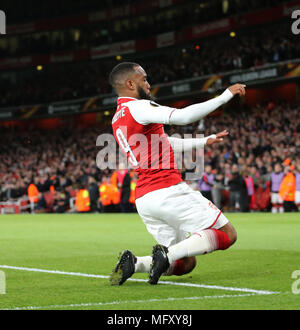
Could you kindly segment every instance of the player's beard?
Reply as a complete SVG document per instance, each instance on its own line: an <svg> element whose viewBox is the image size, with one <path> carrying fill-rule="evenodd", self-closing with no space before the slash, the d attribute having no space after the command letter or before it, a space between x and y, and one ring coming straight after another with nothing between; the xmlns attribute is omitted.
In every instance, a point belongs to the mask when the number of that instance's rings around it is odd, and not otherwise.
<svg viewBox="0 0 300 330"><path fill-rule="evenodd" d="M143 87L138 86L137 92L138 92L139 99L144 99L151 100L152 98L151 93L147 94L146 93L142 88Z"/></svg>

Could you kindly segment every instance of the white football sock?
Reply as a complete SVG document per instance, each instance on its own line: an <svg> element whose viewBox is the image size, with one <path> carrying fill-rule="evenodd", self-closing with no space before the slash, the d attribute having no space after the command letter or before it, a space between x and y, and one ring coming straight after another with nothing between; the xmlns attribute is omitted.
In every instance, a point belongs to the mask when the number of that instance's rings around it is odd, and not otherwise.
<svg viewBox="0 0 300 330"><path fill-rule="evenodd" d="M135 273L144 273L144 272L148 273L150 270L150 266L152 262L152 257L150 256L146 256L142 257L137 257L136 256L137 260L135 264Z"/></svg>
<svg viewBox="0 0 300 330"><path fill-rule="evenodd" d="M168 255L169 263L171 264L175 261L184 257L188 257L193 256L209 253L217 249L217 243L215 235L213 231L208 229L192 235L192 236L168 248L169 251L167 255Z"/></svg>

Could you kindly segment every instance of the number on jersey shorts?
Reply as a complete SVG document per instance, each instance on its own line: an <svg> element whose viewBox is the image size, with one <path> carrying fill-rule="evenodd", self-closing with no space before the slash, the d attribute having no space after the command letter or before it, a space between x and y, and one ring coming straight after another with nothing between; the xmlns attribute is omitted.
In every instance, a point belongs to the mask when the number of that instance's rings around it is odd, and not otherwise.
<svg viewBox="0 0 300 330"><path fill-rule="evenodd" d="M191 234L205 229L212 228L219 229L229 222L228 220L216 206L202 195L199 191L195 191L184 182L181 183L165 188L153 191L144 195L136 200L136 204L137 210L150 234L152 234L158 243L167 246L173 245L186 238Z"/></svg>

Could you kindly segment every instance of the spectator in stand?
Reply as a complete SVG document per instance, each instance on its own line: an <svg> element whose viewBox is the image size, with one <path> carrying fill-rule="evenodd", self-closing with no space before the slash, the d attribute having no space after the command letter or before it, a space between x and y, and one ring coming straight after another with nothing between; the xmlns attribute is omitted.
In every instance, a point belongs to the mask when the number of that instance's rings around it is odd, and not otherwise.
<svg viewBox="0 0 300 330"><path fill-rule="evenodd" d="M37 186L39 181L39 178L37 177L35 177L33 182L30 183L28 187L27 192L28 198L31 205L31 210L33 211L40 198L40 194Z"/></svg>
<svg viewBox="0 0 300 330"><path fill-rule="evenodd" d="M130 187L130 178L128 170L125 166L125 164L121 162L119 165L119 169L113 172L111 179L111 182L114 187L116 187L117 191L116 195L114 199L114 203L115 205L119 205L122 212L128 212L129 210Z"/></svg>
<svg viewBox="0 0 300 330"><path fill-rule="evenodd" d="M69 201L71 197L69 192L64 188L62 188L60 187L56 189L54 193L54 202L52 207L54 213L65 213L69 208Z"/></svg>
<svg viewBox="0 0 300 330"><path fill-rule="evenodd" d="M270 200L270 182L265 182L264 178L260 177L257 182L257 185L255 189L253 205L252 206L253 210L258 211L267 211L269 210Z"/></svg>
<svg viewBox="0 0 300 330"><path fill-rule="evenodd" d="M274 167L274 171L271 174L271 197L272 209L272 213L276 213L278 212L282 213L284 211L283 206L283 201L281 197L280 198L279 190L283 179L285 175L280 164L276 163Z"/></svg>
<svg viewBox="0 0 300 330"><path fill-rule="evenodd" d="M90 211L93 212L93 213L98 211L98 203L100 195L99 194L99 189L95 179L93 176L89 176L88 181L88 188L90 200Z"/></svg>
<svg viewBox="0 0 300 330"><path fill-rule="evenodd" d="M202 194L203 196L211 201L213 201L212 196L212 188L214 184L214 175L212 172L212 167L209 165L207 165L206 164L204 173L203 173L201 178L198 182L198 188Z"/></svg>
<svg viewBox="0 0 300 330"><path fill-rule="evenodd" d="M129 203L131 192L131 185L130 187L131 181L130 175L128 171L128 169L123 179L121 189L121 199L120 204L121 212L122 212L126 213L130 211L131 207L130 206L130 201Z"/></svg>
<svg viewBox="0 0 300 330"><path fill-rule="evenodd" d="M296 186L295 203L298 210L299 212L300 210L300 158L297 162L296 167L296 175L295 173Z"/></svg>
<svg viewBox="0 0 300 330"><path fill-rule="evenodd" d="M39 193L38 196L38 200L36 204L34 206L34 210L32 210L36 213L43 213L45 212L47 208L47 204L43 193Z"/></svg>
<svg viewBox="0 0 300 330"><path fill-rule="evenodd" d="M103 175L101 181L99 188L100 197L101 209L102 212L119 212L120 194L115 182L116 176L116 171L111 174L111 177L107 172L107 175Z"/></svg>
<svg viewBox="0 0 300 330"><path fill-rule="evenodd" d="M80 184L79 190L77 191L75 203L77 213L86 213L90 212L91 208L90 207L90 198L88 190L86 188L86 184L82 184L84 183Z"/></svg>
<svg viewBox="0 0 300 330"><path fill-rule="evenodd" d="M295 208L294 200L295 202L296 184L295 176L293 173L294 169L294 165L289 165L284 168L284 173L285 175L282 181L280 186L279 193L280 196L283 201L284 212L290 212L296 209Z"/></svg>
<svg viewBox="0 0 300 330"><path fill-rule="evenodd" d="M251 174L251 169L249 168L247 168L245 173L244 176L243 175L246 185L247 189L247 193L248 197L246 202L246 196L245 199L245 205L249 204L248 205L248 209L246 205L246 209L247 211L253 209L254 201L254 196L255 190L254 183L253 179L250 174Z"/></svg>
<svg viewBox="0 0 300 330"><path fill-rule="evenodd" d="M230 204L231 210L235 211L239 210L242 212L248 211L248 194L246 185L245 181L241 175L240 176L239 170L237 164L233 164L232 168L228 183L230 192Z"/></svg>
<svg viewBox="0 0 300 330"><path fill-rule="evenodd" d="M224 174L222 173L216 173L215 175L214 182L212 190L212 195L213 203L220 209L222 209L222 192L225 188L224 183Z"/></svg>
<svg viewBox="0 0 300 330"><path fill-rule="evenodd" d="M15 180L10 181L12 182L8 182L5 186L3 190L3 194L5 198L5 199L10 200L13 198L14 194L14 188Z"/></svg>

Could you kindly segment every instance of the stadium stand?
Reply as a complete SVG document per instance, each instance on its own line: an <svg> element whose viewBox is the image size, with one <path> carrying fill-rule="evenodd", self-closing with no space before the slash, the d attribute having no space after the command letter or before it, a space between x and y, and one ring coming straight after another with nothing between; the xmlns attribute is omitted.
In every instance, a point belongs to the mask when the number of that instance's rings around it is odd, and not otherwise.
<svg viewBox="0 0 300 330"><path fill-rule="evenodd" d="M69 130L63 129L46 132L38 130L26 131L20 134L12 134L10 130L2 130L1 135L6 142L2 149L0 157L1 164L0 179L2 201L18 200L28 195L27 189L30 183L34 183L40 193L44 194L46 208L52 209L53 204L64 198L60 194L74 196L76 191L82 184L88 190L90 186L89 177L93 177L97 183L100 190L102 178L111 178L113 171L101 171L97 166L95 156L99 150L95 145L95 141L100 133L98 127L89 128L84 130L76 129ZM299 114L300 107L292 108L287 104L275 104L263 107L259 106L237 114L233 118L229 115L210 117L204 121L204 126L201 130L195 125L183 132L193 134L202 133L206 135L223 130L224 127L229 127L230 135L219 148L206 148L205 155L205 163L212 166L214 177L213 189L217 189L218 184L222 186L221 192L222 196L221 209L225 206L235 209L236 205L228 205L228 194L230 190L230 178L234 164L238 164L238 170L242 177L251 177L254 185L253 194L262 192L260 188L265 189L270 186L271 177L275 164L279 163L286 167L284 162L289 159L287 167L294 166L293 173L299 176L300 130ZM270 190L267 190L266 203L261 206L258 202L261 198L257 199L252 206L252 210L270 209ZM182 132L180 127L173 127L166 133L171 134ZM117 205L111 210L116 210L120 203L118 199L104 205ZM109 182L118 191L118 185L112 178ZM53 201L47 201L52 188ZM65 210L69 210L69 203L64 202ZM250 209L248 204L245 210Z"/></svg>
<svg viewBox="0 0 300 330"><path fill-rule="evenodd" d="M109 124L115 103L83 110L88 115L90 111L96 113L85 126L81 119L76 119L73 109L81 99L87 104L100 95L114 100L114 92L108 84L108 74L113 66L122 60L136 61L146 69L155 91L183 81L194 82L205 78L206 83L214 76L227 77L246 72L254 73L270 69L276 71L276 78L295 83L295 96L299 91L299 69L300 45L296 36L290 33L290 22L288 14L297 1L201 1L161 0L143 4L131 0L77 1L69 5L60 1L43 3L33 0L29 3L19 2L21 10L14 13L8 0L3 2L3 9L14 14L9 18L8 35L0 39L0 128L2 138L5 142L0 153L0 207L2 213L26 211L43 212L76 212L76 195L79 190L87 191L90 205L85 204L85 211L134 211L134 196L135 176L129 171L131 185L127 200L129 204L123 202L120 193L123 182L115 182L113 171L101 171L96 164L97 147L95 142L100 132L110 132ZM298 96L288 98L283 101L274 94L268 102L255 98L250 102L237 104L188 128L170 127L166 133L201 133L210 134L227 128L231 131L228 138L220 147L206 148L204 162L212 167L213 181L211 195L214 203L222 209L248 211L271 210L272 174L276 163L280 163L282 171L290 171L297 181L295 190L299 191L300 144L299 135L300 128ZM163 96L157 95L157 102L166 103L167 98L172 105L191 103L213 96L228 85L229 81L224 78L219 85L204 89L206 94L196 93ZM67 108L68 117L51 118L38 128L32 119L42 106L48 110L42 117L54 117L50 109L54 102L61 102L61 108ZM34 200L28 194L28 188L31 183L38 189L38 195ZM286 199L283 210L297 209ZM16 123L15 112L23 121ZM198 190L197 184L190 182ZM133 13L136 19L130 20Z"/></svg>
<svg viewBox="0 0 300 330"><path fill-rule="evenodd" d="M229 71L260 67L266 64L275 63L295 59L300 55L300 46L295 37L287 38L289 28L288 24L276 24L271 26L252 29L235 37L223 36L207 39L195 46L191 44L186 47L173 47L165 51L142 58L129 57L130 60L140 61L148 73L150 78L155 84L178 81L184 79ZM3 78L0 88L1 92L0 106L7 107L28 104L38 104L93 96L112 92L107 79L110 69L117 60L109 58L87 62L55 64L50 65L39 71L32 68L19 73L19 79L12 81Z"/></svg>

